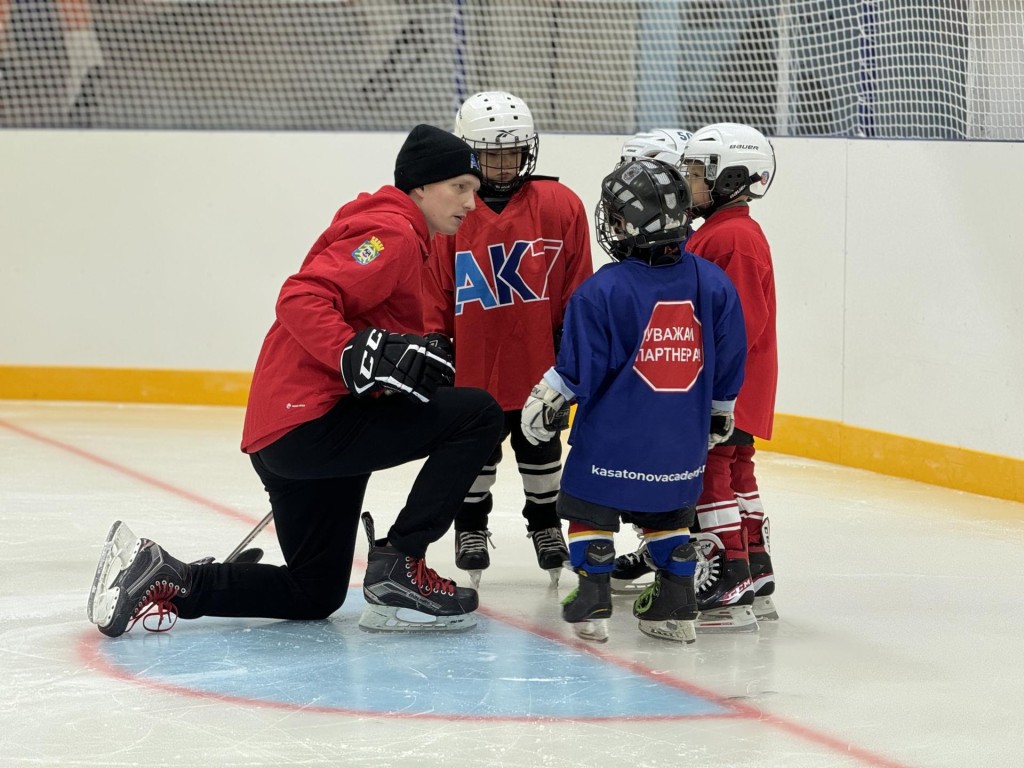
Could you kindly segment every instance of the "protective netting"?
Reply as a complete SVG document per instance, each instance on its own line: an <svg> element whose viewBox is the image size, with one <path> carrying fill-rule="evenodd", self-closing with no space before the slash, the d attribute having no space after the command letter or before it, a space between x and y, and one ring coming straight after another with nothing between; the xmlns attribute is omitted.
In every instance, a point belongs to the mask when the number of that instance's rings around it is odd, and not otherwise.
<svg viewBox="0 0 1024 768"><path fill-rule="evenodd" d="M449 128L456 103L476 90L505 89L526 99L543 131L625 134L658 126L695 127L724 119L748 123L771 135L1024 139L1024 3L1014 1L916 0L901 2L834 0L363 0L102 0L0 0L0 127L54 127L294 130L404 130L421 121Z"/></svg>

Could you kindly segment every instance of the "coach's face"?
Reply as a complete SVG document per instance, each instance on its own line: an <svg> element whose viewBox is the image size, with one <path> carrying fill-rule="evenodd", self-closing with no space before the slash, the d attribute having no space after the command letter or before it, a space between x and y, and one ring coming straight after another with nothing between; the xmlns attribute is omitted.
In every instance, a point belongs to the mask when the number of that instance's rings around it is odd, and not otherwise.
<svg viewBox="0 0 1024 768"><path fill-rule="evenodd" d="M411 190L409 194L423 213L431 236L437 233L449 235L455 234L467 214L476 208L475 195L480 186L480 181L475 174L463 174L453 178L425 185Z"/></svg>

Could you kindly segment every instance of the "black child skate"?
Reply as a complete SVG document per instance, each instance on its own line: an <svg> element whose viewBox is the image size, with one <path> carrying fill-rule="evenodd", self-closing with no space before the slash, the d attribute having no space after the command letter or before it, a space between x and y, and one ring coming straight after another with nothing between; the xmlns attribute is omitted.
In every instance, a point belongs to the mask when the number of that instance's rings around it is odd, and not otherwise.
<svg viewBox="0 0 1024 768"><path fill-rule="evenodd" d="M696 535L697 552L696 587L699 612L696 622L697 633L758 632L757 620L753 612L754 592L748 561L744 559L728 559L719 536L703 532Z"/></svg>
<svg viewBox="0 0 1024 768"><path fill-rule="evenodd" d="M457 568L468 572L473 589L479 588L482 572L491 566L488 547L495 548L489 530L471 530L461 531L455 530L455 563Z"/></svg>
<svg viewBox="0 0 1024 768"><path fill-rule="evenodd" d="M655 579L634 602L633 615L638 618L640 631L648 636L677 642L692 643L696 640L695 620L698 616L694 576L680 576L659 568L655 573ZM694 545L690 542L677 546L671 555L674 561L696 561L697 557Z"/></svg>
<svg viewBox="0 0 1024 768"><path fill-rule="evenodd" d="M579 580L578 587L562 601L562 616L565 621L573 624L574 631L580 638L596 642L606 642L608 638L608 619L612 613L612 605L609 573L593 573L587 570L587 566L604 565L614 560L613 542L602 540L589 542L586 549L586 558L584 566L576 569Z"/></svg>
<svg viewBox="0 0 1024 768"><path fill-rule="evenodd" d="M374 524L370 514L364 511L362 519L370 545L363 590L364 597L367 603L359 622L361 628L372 631L463 631L475 626L477 620L471 614L478 606L477 590L457 586L455 582L441 577L426 565L425 559L407 556L388 544L386 539L378 540L374 539Z"/></svg>
<svg viewBox="0 0 1024 768"><path fill-rule="evenodd" d="M558 587L560 574L569 559L568 549L560 527L551 527L527 532L527 537L531 539L534 547L539 568L548 572L552 587Z"/></svg>
<svg viewBox="0 0 1024 768"><path fill-rule="evenodd" d="M101 553L90 592L87 613L89 620L97 625L100 632L110 637L117 637L130 630L140 619L147 630L157 632L169 630L176 622L177 610L172 600L178 595L187 596L191 588L191 573L188 565L174 558L151 540L137 537L122 521L116 521L111 528Z"/></svg>
<svg viewBox="0 0 1024 768"><path fill-rule="evenodd" d="M773 596L775 589L775 580L770 552L770 525L769 520L766 516L761 523L759 541L752 537L748 539L749 562L755 597L752 609L758 620L778 620L779 616L774 603Z"/></svg>

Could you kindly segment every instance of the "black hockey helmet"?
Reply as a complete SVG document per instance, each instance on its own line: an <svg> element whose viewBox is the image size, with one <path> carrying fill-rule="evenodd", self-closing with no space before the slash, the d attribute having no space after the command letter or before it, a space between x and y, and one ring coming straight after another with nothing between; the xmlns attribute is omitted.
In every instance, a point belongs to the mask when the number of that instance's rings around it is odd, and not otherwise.
<svg viewBox="0 0 1024 768"><path fill-rule="evenodd" d="M601 247L617 262L631 257L655 265L674 263L682 257L679 243L686 239L689 231L691 198L689 187L678 168L671 164L650 158L637 158L619 165L603 179L600 201L595 212L596 236Z"/></svg>

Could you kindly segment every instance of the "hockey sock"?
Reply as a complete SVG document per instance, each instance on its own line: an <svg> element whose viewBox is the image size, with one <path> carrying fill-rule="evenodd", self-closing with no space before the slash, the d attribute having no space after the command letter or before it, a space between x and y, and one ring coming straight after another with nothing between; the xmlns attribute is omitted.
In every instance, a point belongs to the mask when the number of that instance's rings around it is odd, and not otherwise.
<svg viewBox="0 0 1024 768"><path fill-rule="evenodd" d="M747 559L746 540L741 521L739 505L732 487L732 465L735 461L737 447L718 445L709 451L705 471L703 491L697 505L697 515L701 532L717 535L729 559Z"/></svg>
<svg viewBox="0 0 1024 768"><path fill-rule="evenodd" d="M612 531L596 530L583 523L570 520L568 532L568 542L571 567L575 570L583 569L590 573L610 573L614 566L614 535ZM605 541L609 543L612 555L606 563L598 564L588 562L586 557L588 545L600 541Z"/></svg>
<svg viewBox="0 0 1024 768"><path fill-rule="evenodd" d="M755 476L753 457L756 449L752 446L737 446L736 451L736 459L732 467L732 485L739 508L745 537L749 548L759 551L764 549L762 531L765 515Z"/></svg>
<svg viewBox="0 0 1024 768"><path fill-rule="evenodd" d="M681 562L673 559L672 554L677 547L689 543L691 537L688 528L669 531L655 531L644 529L643 534L650 558L657 569L667 571L676 576L692 576L695 572L696 560L689 560Z"/></svg>

